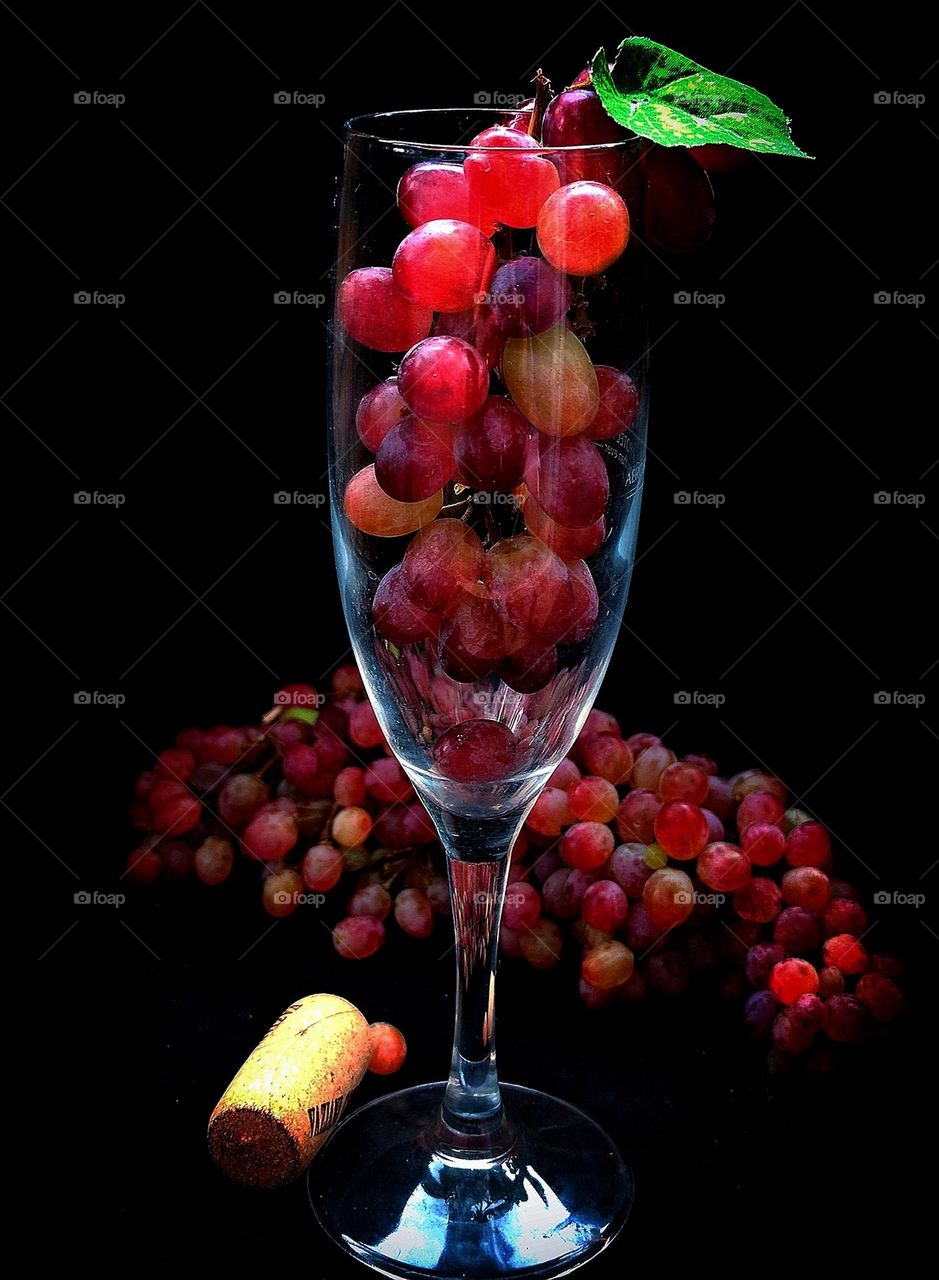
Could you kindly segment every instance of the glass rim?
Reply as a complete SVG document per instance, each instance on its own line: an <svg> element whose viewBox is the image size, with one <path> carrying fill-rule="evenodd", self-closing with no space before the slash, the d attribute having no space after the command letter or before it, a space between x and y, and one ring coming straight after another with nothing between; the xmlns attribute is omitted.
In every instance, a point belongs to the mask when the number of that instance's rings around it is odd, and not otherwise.
<svg viewBox="0 0 939 1280"><path fill-rule="evenodd" d="M507 117L514 117L524 113L530 114L532 107L500 108L474 104L462 107L412 108L356 115L343 123L345 141L355 138L403 149L441 153L464 154L468 152L504 152L507 148L471 146L467 143L434 143L406 138L387 137L378 127L381 122L402 120L425 116L440 117L465 115L471 112ZM525 155L545 154L612 151L625 148L635 142L639 135L629 132L627 137L612 142L550 146L540 145L536 148L525 148Z"/></svg>

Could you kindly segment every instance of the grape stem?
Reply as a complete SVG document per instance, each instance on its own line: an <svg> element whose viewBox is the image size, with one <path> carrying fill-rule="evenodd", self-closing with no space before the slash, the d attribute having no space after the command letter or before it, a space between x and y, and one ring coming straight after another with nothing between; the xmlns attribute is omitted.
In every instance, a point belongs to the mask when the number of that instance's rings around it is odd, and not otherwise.
<svg viewBox="0 0 939 1280"><path fill-rule="evenodd" d="M543 70L539 68L533 80L535 87L534 103L529 120L528 135L540 141L542 128L543 116L552 96L551 81L544 75Z"/></svg>

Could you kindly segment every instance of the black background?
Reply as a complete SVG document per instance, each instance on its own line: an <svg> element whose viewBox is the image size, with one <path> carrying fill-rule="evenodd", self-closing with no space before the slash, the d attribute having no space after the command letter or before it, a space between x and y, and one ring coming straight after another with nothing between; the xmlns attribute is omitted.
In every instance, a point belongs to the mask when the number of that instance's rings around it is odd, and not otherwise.
<svg viewBox="0 0 939 1280"><path fill-rule="evenodd" d="M811 1255L843 1264L907 1246L920 1221L919 1180L905 1165L923 1135L932 1087L925 1031L938 938L930 901L937 729L931 706L893 697L926 694L932 662L937 527L930 502L875 504L874 493L926 494L935 453L933 385L937 334L931 311L937 133L929 121L935 57L912 5L896 5L875 25L841 5L587 6L572 11L401 3L336 11L331 35L312 5L253 7L179 5L2 8L13 73L5 78L3 414L9 463L5 491L10 853L14 913L29 926L17 960L35 981L27 1107L31 1199L43 1208L45 1257L87 1246L102 1263L128 1258L166 1270L189 1258L306 1267L315 1277L346 1273L308 1218L302 1185L266 1199L228 1188L204 1155L203 1121L236 1066L285 1004L311 989L339 990L405 1029L412 1047L400 1084L441 1076L446 1063L451 977L444 930L424 945L400 938L362 969L336 961L326 929L304 912L270 929L249 876L218 891L168 886L137 894L121 910L74 905L77 889L114 890L132 837L122 813L134 776L183 724L252 720L284 679L320 681L347 653L323 512L273 504L273 493L325 485L325 308L275 307L275 290L330 293L331 229L342 120L359 110L468 103L476 93L518 93L539 64L562 86L598 45L643 32L760 87L784 105L813 161L771 160L717 181L718 231L704 255L659 268L651 443L638 564L623 633L600 700L626 727L662 733L676 749L712 751L727 772L763 762L836 832L840 873L872 889L926 893L925 909L890 905L874 911L877 942L899 944L914 960L913 1010L889 1042L859 1049L832 1088L767 1079L764 1058L744 1045L738 1017L710 1000L589 1014L575 1003L570 970L541 976L507 966L502 984L503 1074L587 1105L635 1158L640 1186L633 1223L595 1275L628 1265L692 1265L719 1249L724 1266ZM679 287L726 295L722 307L674 305ZM273 104L280 90L325 94L322 107ZM124 306L74 304L78 290L125 294ZM723 494L722 507L675 504L678 490ZM75 491L124 494L122 507L75 504ZM73 103L81 90L125 94L122 107ZM675 704L681 690L723 695L721 708ZM927 295L925 305L874 304L876 291ZM122 707L76 704L80 690L123 695ZM927 95L924 107L874 100L895 92Z"/></svg>

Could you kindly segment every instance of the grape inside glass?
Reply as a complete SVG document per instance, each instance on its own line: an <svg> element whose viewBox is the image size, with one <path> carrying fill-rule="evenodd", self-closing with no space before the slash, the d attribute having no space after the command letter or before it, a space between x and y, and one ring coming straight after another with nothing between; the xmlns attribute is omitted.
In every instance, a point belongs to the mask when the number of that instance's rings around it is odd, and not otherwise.
<svg viewBox="0 0 939 1280"><path fill-rule="evenodd" d="M436 824L449 865L457 970L456 1022L449 1080L394 1093L357 1111L341 1124L311 1168L310 1192L320 1223L346 1251L387 1275L452 1277L555 1276L579 1266L607 1246L626 1218L632 1198L631 1175L611 1140L581 1110L545 1094L497 1081L494 1039L494 980L510 850L533 804L587 717L619 631L633 563L644 465L647 391L643 263L630 238L639 182L639 142L625 134L597 145L545 148L528 136L526 114L449 110L363 116L348 125L340 203L336 305L332 332L330 452L334 545L345 614L355 653L382 730ZM535 960L552 961L553 930L534 917L521 931Z"/></svg>

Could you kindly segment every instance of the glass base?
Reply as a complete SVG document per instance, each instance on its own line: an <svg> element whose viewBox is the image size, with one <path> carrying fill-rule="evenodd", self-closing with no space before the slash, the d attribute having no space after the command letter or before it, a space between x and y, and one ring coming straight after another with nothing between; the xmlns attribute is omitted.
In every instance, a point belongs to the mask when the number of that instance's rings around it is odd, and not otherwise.
<svg viewBox="0 0 939 1280"><path fill-rule="evenodd" d="M440 1280L495 1280L505 1276L543 1278L561 1276L589 1261L609 1244L625 1222L633 1200L633 1176L609 1137L582 1111L544 1093L513 1085L501 1086L507 1120L497 1135L480 1140L480 1150L470 1158L450 1145L439 1113L446 1085L439 1082L398 1092L367 1104L343 1121L311 1164L308 1189L315 1214L325 1231L341 1248L368 1266L390 1277L434 1277Z"/></svg>

